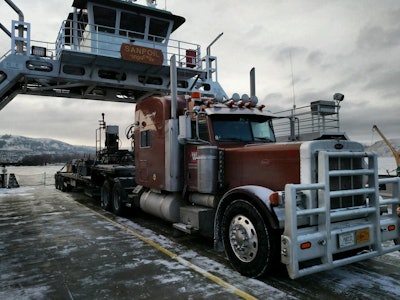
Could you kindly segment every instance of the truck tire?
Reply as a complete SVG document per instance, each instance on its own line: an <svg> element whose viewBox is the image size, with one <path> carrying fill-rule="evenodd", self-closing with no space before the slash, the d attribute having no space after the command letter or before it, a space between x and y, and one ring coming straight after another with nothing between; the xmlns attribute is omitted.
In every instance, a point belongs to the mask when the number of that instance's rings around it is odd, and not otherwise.
<svg viewBox="0 0 400 300"><path fill-rule="evenodd" d="M60 180L60 176L57 176L56 174L55 179L55 186L57 190L61 190Z"/></svg>
<svg viewBox="0 0 400 300"><path fill-rule="evenodd" d="M271 267L276 256L276 246L272 245L273 241L272 231L269 225L265 223L262 217L255 207L247 201L239 199L229 204L224 213L221 224L222 236L225 252L231 263L236 270L243 275L250 277L258 277L267 272Z"/></svg>
<svg viewBox="0 0 400 300"><path fill-rule="evenodd" d="M61 179L60 181L61 187L61 191L66 192L68 192L68 180L66 179Z"/></svg>
<svg viewBox="0 0 400 300"><path fill-rule="evenodd" d="M118 216L122 216L124 213L124 208L123 199L127 198L126 197L126 194L124 189L123 189L121 184L120 182L116 182L113 187L112 194L112 207L114 214Z"/></svg>
<svg viewBox="0 0 400 300"><path fill-rule="evenodd" d="M101 207L106 210L111 210L112 202L112 194L111 185L109 181L107 180L105 180L101 188Z"/></svg>
<svg viewBox="0 0 400 300"><path fill-rule="evenodd" d="M57 183L57 189L61 191L62 189L63 182L61 177L58 177L57 180L56 185Z"/></svg>

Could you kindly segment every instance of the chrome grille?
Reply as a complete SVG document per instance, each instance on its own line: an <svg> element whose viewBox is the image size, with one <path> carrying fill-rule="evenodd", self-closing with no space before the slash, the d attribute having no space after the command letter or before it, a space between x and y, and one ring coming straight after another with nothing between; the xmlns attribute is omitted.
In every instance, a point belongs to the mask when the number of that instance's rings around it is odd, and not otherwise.
<svg viewBox="0 0 400 300"><path fill-rule="evenodd" d="M354 173L351 171L358 170L363 170L363 157L329 157L329 171L341 171L340 173L338 172L333 173L334 176L330 175L330 179L329 179L331 191L339 191L361 189L365 186L366 180L365 176L362 174ZM360 206L365 204L365 195L350 195L348 196L331 197L331 209L345 208L350 207L356 206Z"/></svg>

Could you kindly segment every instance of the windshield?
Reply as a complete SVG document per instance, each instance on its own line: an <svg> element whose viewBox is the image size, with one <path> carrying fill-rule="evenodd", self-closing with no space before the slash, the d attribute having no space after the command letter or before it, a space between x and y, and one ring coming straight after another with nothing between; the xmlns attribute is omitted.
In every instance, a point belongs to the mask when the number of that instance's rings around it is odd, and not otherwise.
<svg viewBox="0 0 400 300"><path fill-rule="evenodd" d="M271 120L261 116L247 116L231 115L223 116L219 115L218 118L214 117L212 121L215 140L218 141L231 141L256 142L275 142L275 138Z"/></svg>

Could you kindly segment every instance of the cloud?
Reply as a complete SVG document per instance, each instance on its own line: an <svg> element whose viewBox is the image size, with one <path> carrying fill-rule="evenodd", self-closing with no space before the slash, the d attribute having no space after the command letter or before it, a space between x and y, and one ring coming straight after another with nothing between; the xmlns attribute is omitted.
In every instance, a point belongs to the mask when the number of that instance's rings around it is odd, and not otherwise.
<svg viewBox="0 0 400 300"><path fill-rule="evenodd" d="M380 93L383 98L395 99L400 97L400 69L392 69L381 73L377 74L366 83L365 88L367 90L376 91Z"/></svg>
<svg viewBox="0 0 400 300"><path fill-rule="evenodd" d="M359 36L357 41L357 45L359 49L364 51L383 50L387 49L389 47L395 47L400 45L400 28L391 28L387 29L377 26L367 26L362 29Z"/></svg>

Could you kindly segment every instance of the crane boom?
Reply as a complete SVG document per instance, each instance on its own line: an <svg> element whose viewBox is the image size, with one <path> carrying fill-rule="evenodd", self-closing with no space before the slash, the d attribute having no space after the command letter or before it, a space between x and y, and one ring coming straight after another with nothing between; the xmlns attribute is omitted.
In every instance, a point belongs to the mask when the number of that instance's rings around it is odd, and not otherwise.
<svg viewBox="0 0 400 300"><path fill-rule="evenodd" d="M373 130L374 130L381 136L384 141L388 146L392 152L396 162L397 170L397 175L400 176L400 152L398 152L390 142L380 130L377 126L378 125L373 125Z"/></svg>

